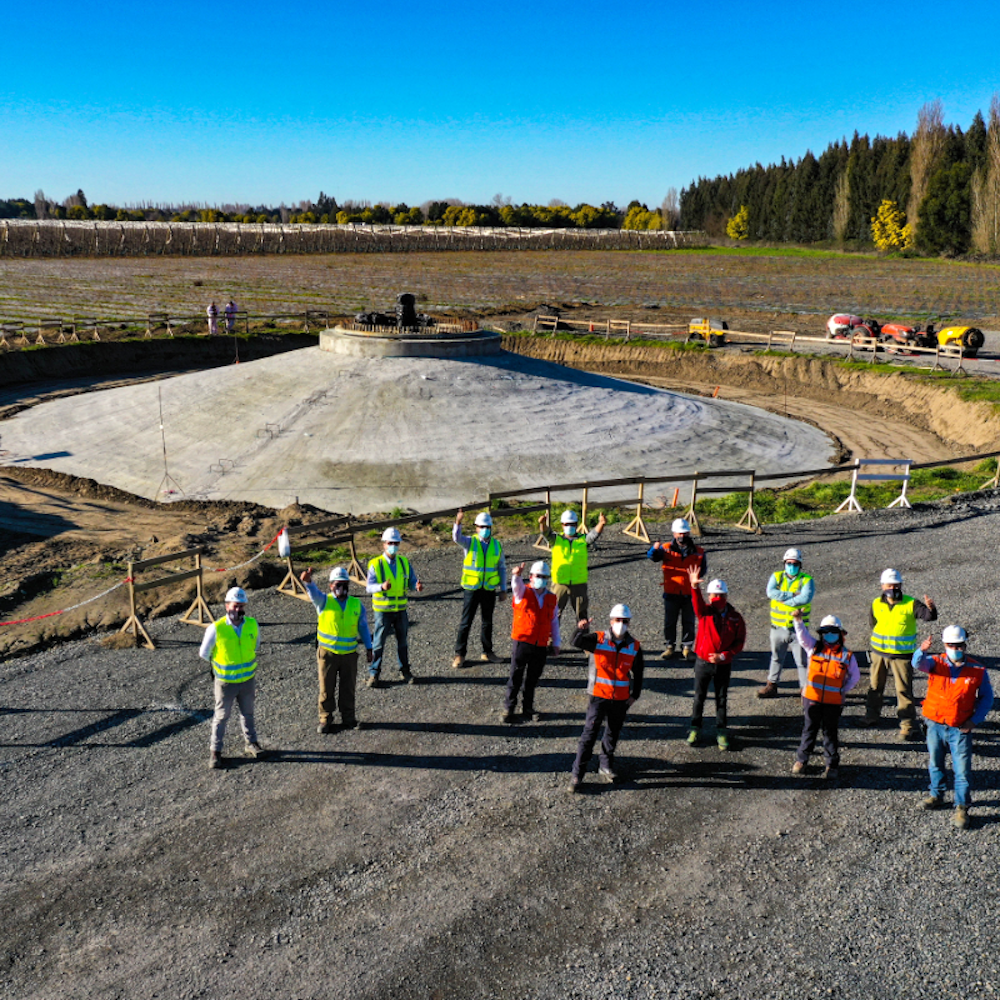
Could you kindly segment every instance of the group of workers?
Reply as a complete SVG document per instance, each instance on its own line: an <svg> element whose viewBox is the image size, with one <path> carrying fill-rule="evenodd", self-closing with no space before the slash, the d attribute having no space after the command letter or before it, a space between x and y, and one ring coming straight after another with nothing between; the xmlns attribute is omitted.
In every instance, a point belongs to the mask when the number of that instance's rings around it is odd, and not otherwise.
<svg viewBox="0 0 1000 1000"><path fill-rule="evenodd" d="M511 571L512 619L510 667L501 718L504 724L539 720L534 695L548 657L561 652L560 615L571 602L575 625L570 645L589 654L588 707L571 774L569 789L578 792L600 734L599 774L607 781L616 781L615 754L627 711L641 695L645 664L641 643L630 631L632 614L627 604L617 603L610 611L608 628L592 631L588 610L588 552L607 524L602 513L592 531L581 531L579 515L566 509L555 533L543 514L539 525L551 548L551 563L539 560ZM921 601L903 593L900 572L889 568L881 575L881 593L871 604L870 680L863 727L878 725L889 672L895 681L901 740L919 737L912 683L915 668L929 677L924 706L931 787L922 805L931 809L944 806L946 753L951 753L954 776L955 825L965 828L969 820L972 729L984 720L994 700L986 668L966 652L967 635L961 626L951 625L942 632L943 654L928 656L933 635L917 645L917 621L935 622L938 610L928 595ZM333 733L338 709L343 728L356 728L355 696L359 644L365 649L368 687L379 688L388 635L395 637L400 679L415 683L408 647L408 592L424 588L410 561L399 552L401 533L391 527L382 534L382 553L369 562L366 587L374 610L374 635L370 632L361 600L349 595L349 572L340 565L331 570L329 594L313 584L311 568L300 574L317 613L318 733ZM804 570L801 550L790 547L764 589L770 602L770 666L757 698L776 698L786 660L794 661L803 709L802 737L792 767L793 775L804 775L817 740L822 736L825 781L836 783L839 765L839 723L846 694L860 682L860 668L840 619L831 613L821 620L816 638L808 631L816 583ZM747 641L744 617L729 603L727 583L718 577L707 582L706 550L694 543L689 522L680 517L672 522L670 542L652 544L646 558L660 565L663 580L665 661L677 655L693 663L694 697L687 743L700 744L705 702L711 688L715 699L717 748L729 751L728 692L734 662ZM211 663L216 687L209 766L220 767L226 722L234 704L238 706L248 755L261 757L253 713L258 623L246 615L246 593L235 587L225 596L226 615L207 628L200 655ZM462 532L463 511L458 511L451 536L464 552L461 580L463 603L451 667L463 667L475 614L480 612L481 661L498 662L493 639L495 603L505 599L508 584L505 557L488 512L478 513L471 537Z"/></svg>

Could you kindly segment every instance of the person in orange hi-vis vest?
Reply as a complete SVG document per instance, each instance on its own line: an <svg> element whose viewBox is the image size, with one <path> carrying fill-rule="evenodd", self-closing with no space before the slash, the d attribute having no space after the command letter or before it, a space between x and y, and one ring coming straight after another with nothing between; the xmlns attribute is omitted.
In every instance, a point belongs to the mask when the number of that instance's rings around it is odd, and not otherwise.
<svg viewBox="0 0 1000 1000"><path fill-rule="evenodd" d="M922 706L922 713L927 722L930 782L929 793L922 802L924 808L935 809L943 806L946 787L945 756L950 750L954 775L955 825L961 829L967 828L972 764L972 729L983 722L993 704L994 695L987 671L982 663L967 654L967 634L962 626L952 625L942 631L943 654L927 655L934 636L928 636L912 655L912 667L928 675L927 694Z"/></svg>
<svg viewBox="0 0 1000 1000"><path fill-rule="evenodd" d="M824 757L826 767L823 777L831 784L836 782L840 763L839 746L839 721L842 713L845 695L857 685L860 679L860 671L855 655L844 646L845 630L838 616L828 615L820 621L818 642L809 632L802 611L796 607L792 614L795 639L809 658L806 667L806 682L802 690L802 699L804 720L802 737L792 769L794 775L804 775L818 735L822 730Z"/></svg>
<svg viewBox="0 0 1000 1000"><path fill-rule="evenodd" d="M523 580L524 563L514 569L511 579L513 610L511 663L502 718L503 723L511 724L516 721L515 712L519 694L522 700L522 721L538 721L539 717L534 708L534 692L544 668L550 644L555 656L561 650L557 598L548 588L551 577L549 565L543 561L537 561L531 566L528 587Z"/></svg>
<svg viewBox="0 0 1000 1000"><path fill-rule="evenodd" d="M590 633L591 620L580 619L572 642L574 646L591 654L588 684L589 701L584 729L579 741L569 786L571 792L579 792L600 728L604 724L598 773L607 781L613 783L618 777L614 763L616 749L627 711L641 695L644 666L643 652L639 642L630 632L631 612L627 605L617 604L610 610L610 630Z"/></svg>

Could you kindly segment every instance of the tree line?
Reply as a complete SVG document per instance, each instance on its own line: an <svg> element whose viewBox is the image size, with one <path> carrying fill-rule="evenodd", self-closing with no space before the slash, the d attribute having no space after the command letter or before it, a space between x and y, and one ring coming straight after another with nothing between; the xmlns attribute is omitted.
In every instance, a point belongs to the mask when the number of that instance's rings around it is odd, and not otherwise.
<svg viewBox="0 0 1000 1000"><path fill-rule="evenodd" d="M712 178L700 177L680 194L680 229L702 229L710 235L771 242L828 243L939 255L1000 254L1000 97L993 96L987 121L979 111L967 129L944 123L941 101L930 102L920 110L915 132L891 137L859 135L830 144L818 157L808 150L799 160L751 167Z"/></svg>

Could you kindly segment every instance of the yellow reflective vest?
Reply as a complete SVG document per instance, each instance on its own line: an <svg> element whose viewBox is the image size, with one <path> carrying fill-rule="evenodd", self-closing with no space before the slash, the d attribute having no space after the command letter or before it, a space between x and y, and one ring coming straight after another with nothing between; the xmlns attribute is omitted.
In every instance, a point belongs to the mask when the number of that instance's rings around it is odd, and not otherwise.
<svg viewBox="0 0 1000 1000"><path fill-rule="evenodd" d="M359 642L359 621L363 611L361 602L357 597L347 596L343 608L334 594L328 594L323 611L319 615L317 630L317 638L319 646L338 654L346 654L354 652Z"/></svg>
<svg viewBox="0 0 1000 1000"><path fill-rule="evenodd" d="M396 570L394 574L387 557L383 554L375 558L369 566L374 569L377 581L380 585L388 580L391 585L387 591L378 591L372 595L374 611L381 612L405 610L408 603L407 595L410 573L410 565L404 556L397 554L395 558Z"/></svg>
<svg viewBox="0 0 1000 1000"><path fill-rule="evenodd" d="M499 542L491 536L485 545L479 537L472 537L464 559L461 585L464 590L496 590L500 587L499 564L501 553L501 547Z"/></svg>
<svg viewBox="0 0 1000 1000"><path fill-rule="evenodd" d="M803 624L808 625L811 611L811 604L802 605L795 607L776 600L770 600L771 626L775 628L793 628L793 622L792 614L797 609L802 613ZM807 582L811 581L812 577L801 573L793 578L788 576L783 570L773 573L773 579L779 590L797 594Z"/></svg>
<svg viewBox="0 0 1000 1000"><path fill-rule="evenodd" d="M588 579L588 565L586 534L579 534L570 539L563 535L555 535L551 543L551 566L553 583L566 586L586 583Z"/></svg>
<svg viewBox="0 0 1000 1000"><path fill-rule="evenodd" d="M239 635L225 616L214 623L216 630L216 643L213 651L211 663L216 677L224 683L239 683L249 680L254 676L256 668L256 653L259 630L257 621L250 617L245 617Z"/></svg>
<svg viewBox="0 0 1000 1000"><path fill-rule="evenodd" d="M914 612L914 598L904 595L900 601L891 606L880 597L873 600L872 609L875 625L871 637L871 647L873 651L885 656L909 658L917 647L917 624Z"/></svg>

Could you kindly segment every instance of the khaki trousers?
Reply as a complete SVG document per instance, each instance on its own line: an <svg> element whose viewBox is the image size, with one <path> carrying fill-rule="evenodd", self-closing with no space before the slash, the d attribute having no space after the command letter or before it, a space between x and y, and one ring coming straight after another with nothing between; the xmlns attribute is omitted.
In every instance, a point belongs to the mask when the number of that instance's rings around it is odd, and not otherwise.
<svg viewBox="0 0 1000 1000"><path fill-rule="evenodd" d="M866 697L866 715L869 720L879 719L884 699L883 695L890 670L895 684L897 704L896 712L902 730L907 732L913 729L916 712L913 694L913 673L910 656L892 657L873 652L870 654L870 685Z"/></svg>
<svg viewBox="0 0 1000 1000"><path fill-rule="evenodd" d="M572 600L576 617L574 623L587 617L588 608L587 583L566 585L554 584L552 588L557 600L560 617L566 605Z"/></svg>
<svg viewBox="0 0 1000 1000"><path fill-rule="evenodd" d="M345 725L356 721L355 706L355 696L358 656L357 651L345 654L338 654L319 646L317 653L318 681L319 686L318 705L319 721L322 726L333 721L333 716L339 704L342 721ZM339 700L337 689L339 683Z"/></svg>

